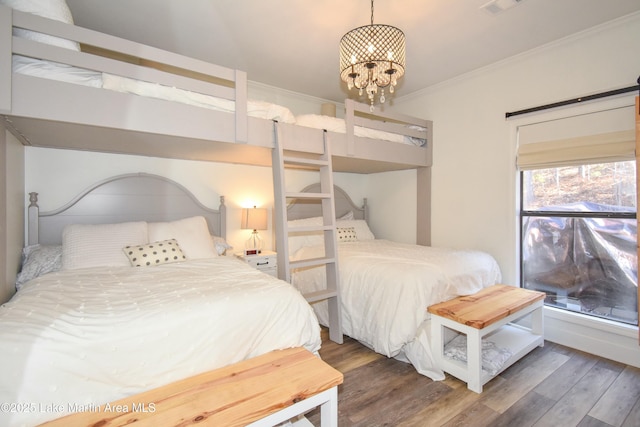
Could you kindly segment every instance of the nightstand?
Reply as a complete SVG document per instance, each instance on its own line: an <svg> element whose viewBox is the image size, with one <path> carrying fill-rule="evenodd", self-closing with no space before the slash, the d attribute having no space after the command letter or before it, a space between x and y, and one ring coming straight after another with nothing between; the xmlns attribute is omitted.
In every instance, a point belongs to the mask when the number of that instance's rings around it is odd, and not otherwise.
<svg viewBox="0 0 640 427"><path fill-rule="evenodd" d="M244 255L244 253L236 253L235 256L242 260L246 262L253 267L260 271L264 272L273 276L277 278L277 256L276 252L268 251L263 251L257 255Z"/></svg>

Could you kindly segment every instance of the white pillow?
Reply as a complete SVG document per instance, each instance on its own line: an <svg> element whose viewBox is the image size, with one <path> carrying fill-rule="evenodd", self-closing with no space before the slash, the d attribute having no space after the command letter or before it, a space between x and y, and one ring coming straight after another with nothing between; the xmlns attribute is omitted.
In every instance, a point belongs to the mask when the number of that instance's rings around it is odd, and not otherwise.
<svg viewBox="0 0 640 427"><path fill-rule="evenodd" d="M157 222L148 224L148 238L150 242L166 240L172 239L176 239L182 251L187 259L195 259L210 258L218 256L212 239L209 232L206 220L203 216L196 216L170 222Z"/></svg>
<svg viewBox="0 0 640 427"><path fill-rule="evenodd" d="M288 239L289 245L289 253L293 256L301 247L321 245L324 243L324 237L322 232L300 232L302 233L290 234ZM365 220L352 220L338 219L335 224L339 228L353 228L354 234L357 238L349 241L360 240L373 240L375 237L369 228ZM323 222L321 217L313 217L288 221L289 228L295 227L314 226L320 226Z"/></svg>
<svg viewBox="0 0 640 427"><path fill-rule="evenodd" d="M337 227L344 228L353 227L357 236L357 240L361 241L364 240L372 240L376 238L369 228L367 222L364 220L337 220Z"/></svg>
<svg viewBox="0 0 640 427"><path fill-rule="evenodd" d="M65 0L0 0L0 4L5 5L16 10L37 15L43 17L73 25L74 24L71 12ZM57 46L73 50L80 51L79 45L77 42L19 28L14 28L13 35L23 38L39 42Z"/></svg>
<svg viewBox="0 0 640 427"><path fill-rule="evenodd" d="M289 248L289 254L293 256L300 248L308 246L314 246L323 244L324 241L323 232L297 232L295 233L290 233L288 238ZM313 217L296 220L287 221L289 229L297 227L312 226L321 226L323 223L322 217Z"/></svg>
<svg viewBox="0 0 640 427"><path fill-rule="evenodd" d="M129 260L121 248L127 246L144 244L148 243L147 222L129 222L127 223L90 225L80 224L71 225L64 228L62 238L63 243L62 264L62 269L67 270L91 267L112 266L130 266Z"/></svg>

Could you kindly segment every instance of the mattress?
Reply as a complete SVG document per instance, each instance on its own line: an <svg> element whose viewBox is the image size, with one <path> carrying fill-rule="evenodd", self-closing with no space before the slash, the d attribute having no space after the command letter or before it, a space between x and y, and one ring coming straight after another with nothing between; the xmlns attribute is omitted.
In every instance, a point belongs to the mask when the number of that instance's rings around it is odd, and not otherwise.
<svg viewBox="0 0 640 427"><path fill-rule="evenodd" d="M164 85L132 79L111 74L93 71L64 64L21 56L15 54L12 59L14 72L36 77L49 79L98 88L185 104L230 113L235 112L235 102L228 100ZM295 123L295 118L292 112L287 108L279 105L261 101L248 100L247 105L248 116L271 120L277 120L284 123Z"/></svg>
<svg viewBox="0 0 640 427"><path fill-rule="evenodd" d="M379 353L411 362L419 372L435 380L442 380L445 374L436 366L431 354L429 340L429 314L425 309L430 305L462 295L469 295L501 281L501 272L495 259L487 253L473 250L461 250L404 244L380 239L339 243L339 266L343 332ZM325 288L324 269L320 268L296 269L292 274L292 282L303 294ZM323 246L306 246L296 252L291 259L304 259L322 256ZM321 324L327 324L328 318L326 303L318 303L313 305Z"/></svg>
<svg viewBox="0 0 640 427"><path fill-rule="evenodd" d="M296 116L295 121L297 125L319 129L323 129L329 131L339 133L346 133L346 123L344 119L322 115L308 114ZM400 134L373 129L360 126L354 126L354 136L381 140L418 146L424 146L427 142L425 139L417 138ZM424 130L426 129L415 126L409 126L417 130Z"/></svg>
<svg viewBox="0 0 640 427"><path fill-rule="evenodd" d="M14 297L0 308L0 352L3 356L0 371L0 402L6 405L0 413L0 425L28 426L128 396L277 349L302 346L312 352L318 352L321 343L319 326L315 315L300 293L289 284L265 274L234 258L221 256L212 259L196 260L144 268L120 267L103 267L67 270L47 274L26 283Z"/></svg>

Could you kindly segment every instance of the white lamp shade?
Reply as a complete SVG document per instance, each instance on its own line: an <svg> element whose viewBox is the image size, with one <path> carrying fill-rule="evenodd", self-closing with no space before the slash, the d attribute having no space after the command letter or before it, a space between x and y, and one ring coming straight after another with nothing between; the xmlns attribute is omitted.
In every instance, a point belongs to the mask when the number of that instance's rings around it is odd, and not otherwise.
<svg viewBox="0 0 640 427"><path fill-rule="evenodd" d="M242 229L265 230L267 229L267 208L255 208L246 208L242 209L242 213L241 226Z"/></svg>

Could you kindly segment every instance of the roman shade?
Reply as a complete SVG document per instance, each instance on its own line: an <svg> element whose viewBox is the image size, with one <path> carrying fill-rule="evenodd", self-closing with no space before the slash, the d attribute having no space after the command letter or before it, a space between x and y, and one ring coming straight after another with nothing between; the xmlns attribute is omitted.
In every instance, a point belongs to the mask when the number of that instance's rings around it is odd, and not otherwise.
<svg viewBox="0 0 640 427"><path fill-rule="evenodd" d="M635 160L634 106L628 106L624 107L520 126L518 132L517 166L521 170L541 169L565 166Z"/></svg>

